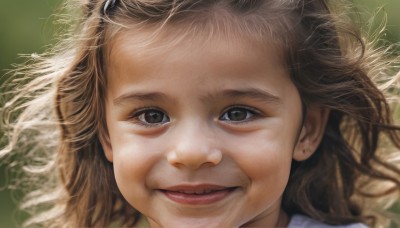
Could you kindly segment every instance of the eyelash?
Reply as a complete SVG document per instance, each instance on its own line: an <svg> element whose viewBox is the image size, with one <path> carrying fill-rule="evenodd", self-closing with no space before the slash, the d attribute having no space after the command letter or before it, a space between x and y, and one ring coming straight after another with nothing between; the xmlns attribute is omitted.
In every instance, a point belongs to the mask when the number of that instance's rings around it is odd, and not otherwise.
<svg viewBox="0 0 400 228"><path fill-rule="evenodd" d="M157 127L167 123L171 120L164 110L161 109L156 107L140 107L142 108L135 109L129 117L129 121L130 120L145 127ZM224 110L220 116L218 117L218 121L219 120L233 124L243 124L247 122L258 118L262 116L262 112L257 109L248 106L240 105L234 105L226 108ZM141 116L147 113L147 115L151 111L160 113L163 115L162 122L153 123L149 123L144 120L141 120ZM237 120L239 121L231 120L226 120L222 119L225 118L229 115L228 113L229 111L233 111L235 109L247 112L246 114L246 118L243 120ZM250 117L247 116L250 114Z"/></svg>

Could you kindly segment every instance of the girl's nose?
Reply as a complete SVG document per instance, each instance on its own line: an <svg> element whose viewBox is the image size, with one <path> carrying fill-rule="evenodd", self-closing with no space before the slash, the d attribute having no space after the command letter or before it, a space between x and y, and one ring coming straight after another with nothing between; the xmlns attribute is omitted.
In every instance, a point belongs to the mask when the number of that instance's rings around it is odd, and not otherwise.
<svg viewBox="0 0 400 228"><path fill-rule="evenodd" d="M179 168L184 167L191 169L197 169L204 166L212 166L216 165L220 163L222 159L222 151L218 149L216 144L217 140L215 136L210 129L207 129L207 127L200 127L195 124L189 124L183 129L175 129L180 132L173 141L174 141L174 145L172 150L168 152L167 158L168 162L172 165Z"/></svg>

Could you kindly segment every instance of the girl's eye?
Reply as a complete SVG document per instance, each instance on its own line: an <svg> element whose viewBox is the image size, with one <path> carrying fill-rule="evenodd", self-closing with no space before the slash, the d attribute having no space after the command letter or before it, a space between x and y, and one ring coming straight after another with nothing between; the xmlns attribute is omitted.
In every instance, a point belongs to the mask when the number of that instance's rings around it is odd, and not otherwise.
<svg viewBox="0 0 400 228"><path fill-rule="evenodd" d="M219 119L221 120L235 122L241 122L246 121L250 119L256 115L255 111L250 110L246 108L239 107L229 108L226 112L225 111Z"/></svg>
<svg viewBox="0 0 400 228"><path fill-rule="evenodd" d="M160 124L164 123L169 122L169 117L163 112L159 110L151 109L147 109L149 110L144 110L140 111L135 114L134 115L135 118L142 123L145 124L149 125L150 124Z"/></svg>

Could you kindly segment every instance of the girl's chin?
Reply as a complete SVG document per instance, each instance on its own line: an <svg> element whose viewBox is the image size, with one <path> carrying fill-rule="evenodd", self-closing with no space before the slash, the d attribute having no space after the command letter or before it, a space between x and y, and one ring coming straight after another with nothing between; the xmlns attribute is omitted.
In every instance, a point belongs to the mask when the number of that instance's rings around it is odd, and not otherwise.
<svg viewBox="0 0 400 228"><path fill-rule="evenodd" d="M198 228L196 227L200 228L211 227L209 228L218 227L238 227L241 225L229 224L231 223L226 220L226 218L211 218L207 217L201 218L184 218L180 217L178 218L174 218L162 219L158 222L148 219L149 227L153 228L162 227L187 228L185 227Z"/></svg>

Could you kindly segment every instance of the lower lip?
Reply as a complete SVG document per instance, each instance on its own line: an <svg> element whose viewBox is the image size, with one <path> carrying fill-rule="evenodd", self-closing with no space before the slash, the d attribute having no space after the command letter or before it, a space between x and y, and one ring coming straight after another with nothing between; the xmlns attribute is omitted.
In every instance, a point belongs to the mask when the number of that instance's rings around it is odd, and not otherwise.
<svg viewBox="0 0 400 228"><path fill-rule="evenodd" d="M230 189L221 190L213 192L206 194L189 194L173 191L160 191L166 196L173 201L181 204L198 205L203 205L215 203L223 199L232 193L236 188L228 188Z"/></svg>

